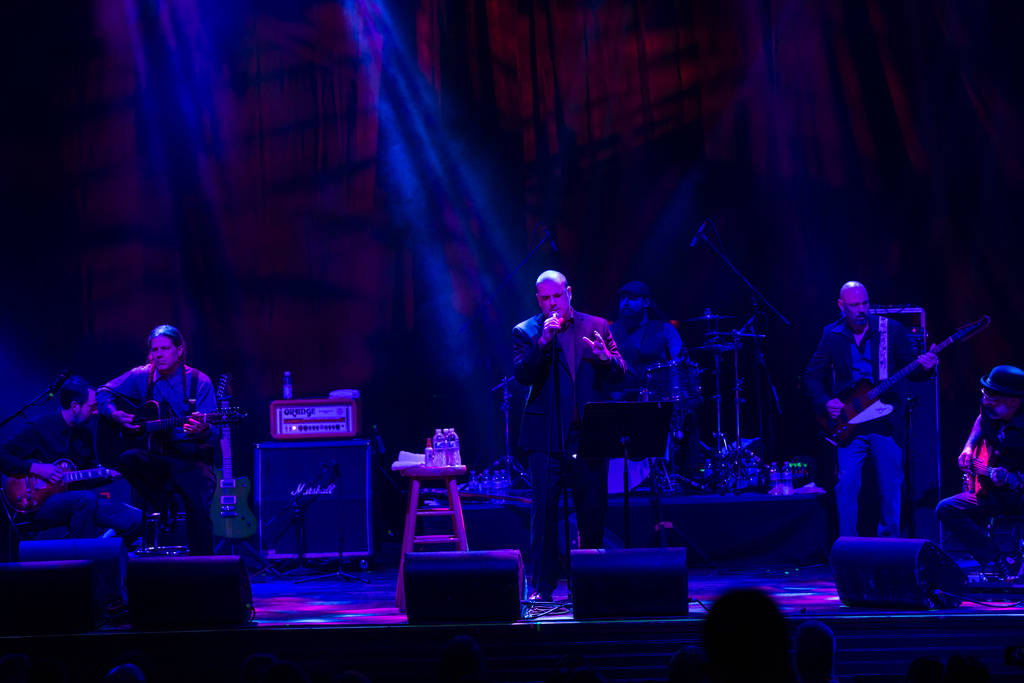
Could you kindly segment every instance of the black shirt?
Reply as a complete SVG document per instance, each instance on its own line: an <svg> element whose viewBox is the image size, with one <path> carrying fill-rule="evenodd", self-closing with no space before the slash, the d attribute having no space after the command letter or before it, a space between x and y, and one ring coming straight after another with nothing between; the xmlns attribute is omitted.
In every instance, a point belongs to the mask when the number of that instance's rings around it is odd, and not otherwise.
<svg viewBox="0 0 1024 683"><path fill-rule="evenodd" d="M79 469L98 466L95 450L94 435L87 425L69 426L59 412L55 412L35 418L29 422L10 440L0 448L0 473L9 476L21 477L29 474L30 465L35 461L49 463L64 459L70 460Z"/></svg>
<svg viewBox="0 0 1024 683"><path fill-rule="evenodd" d="M611 325L611 330L619 350L627 366L627 376L616 390L631 398L642 384L645 370L650 365L672 359L670 342L675 341L682 347L680 335L668 321L649 319L633 329L629 329L621 319ZM684 348L681 356L686 355Z"/></svg>

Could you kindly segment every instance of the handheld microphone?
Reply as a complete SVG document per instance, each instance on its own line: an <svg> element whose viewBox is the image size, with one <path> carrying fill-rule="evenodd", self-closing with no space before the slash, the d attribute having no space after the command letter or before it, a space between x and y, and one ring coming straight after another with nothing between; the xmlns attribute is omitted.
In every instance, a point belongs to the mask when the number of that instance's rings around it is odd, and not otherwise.
<svg viewBox="0 0 1024 683"><path fill-rule="evenodd" d="M700 225L691 242L689 246L691 248L695 247L704 232L706 228L707 224L711 222L710 219L705 219Z"/></svg>

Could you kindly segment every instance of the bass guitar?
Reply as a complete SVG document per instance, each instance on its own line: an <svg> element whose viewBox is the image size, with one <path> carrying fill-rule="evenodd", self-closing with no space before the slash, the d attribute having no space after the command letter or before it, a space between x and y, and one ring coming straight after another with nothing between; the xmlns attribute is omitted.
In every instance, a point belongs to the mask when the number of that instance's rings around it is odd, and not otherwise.
<svg viewBox="0 0 1024 683"><path fill-rule="evenodd" d="M836 396L844 405L837 418L832 418L826 413L818 418L823 429L826 440L837 446L847 446L862 432L866 424L888 416L894 409L892 405L882 402L880 397L893 389L898 382L919 368L919 364L916 359L884 381L874 384L868 379L859 380ZM964 340L976 334L988 326L991 320L989 316L984 317L958 329L954 333L931 349L936 354L958 341Z"/></svg>
<svg viewBox="0 0 1024 683"><path fill-rule="evenodd" d="M220 443L222 454L222 467L214 469L217 487L211 502L210 512L215 537L234 539L245 539L254 535L256 531L255 516L249 508L248 499L251 485L248 477L234 477L231 447L231 434L229 425L225 424L222 428ZM217 398L222 410L229 409L229 390L231 375L225 374L218 379Z"/></svg>
<svg viewBox="0 0 1024 683"><path fill-rule="evenodd" d="M77 470L70 460L63 459L52 463L64 470L63 478L54 484L32 474L21 477L3 477L2 492L5 501L10 508L21 513L30 513L35 511L50 497L54 494L67 491L72 483L114 478L119 475L114 471L103 467Z"/></svg>

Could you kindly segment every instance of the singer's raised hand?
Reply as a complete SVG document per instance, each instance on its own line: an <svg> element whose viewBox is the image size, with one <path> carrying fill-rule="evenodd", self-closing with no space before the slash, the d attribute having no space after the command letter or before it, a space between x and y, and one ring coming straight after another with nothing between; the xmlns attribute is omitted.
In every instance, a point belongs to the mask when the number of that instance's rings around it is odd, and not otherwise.
<svg viewBox="0 0 1024 683"><path fill-rule="evenodd" d="M586 337L582 338L599 359L603 361L607 361L611 359L611 355L607 348L606 343L596 329L594 332L594 339L592 340Z"/></svg>
<svg viewBox="0 0 1024 683"><path fill-rule="evenodd" d="M538 344L542 347L547 346L551 341L556 333L561 330L564 321L555 310L544 322L541 334L538 340Z"/></svg>

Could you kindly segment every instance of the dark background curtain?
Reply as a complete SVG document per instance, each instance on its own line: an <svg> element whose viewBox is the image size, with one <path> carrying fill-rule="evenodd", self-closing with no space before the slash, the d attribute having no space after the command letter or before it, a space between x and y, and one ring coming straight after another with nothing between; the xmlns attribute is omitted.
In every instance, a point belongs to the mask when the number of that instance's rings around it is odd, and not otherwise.
<svg viewBox="0 0 1024 683"><path fill-rule="evenodd" d="M579 309L614 318L616 289L630 278L647 280L659 305L673 320L697 316L706 308L744 320L752 313L750 294L706 245L687 246L705 216L718 228L711 236L793 324L765 314L766 356L784 408L772 431L778 459L817 457L823 452L798 377L825 324L835 318L838 287L849 278L866 282L874 303L924 306L933 341L987 312L994 323L982 336L943 355L941 369L942 452L952 459L977 411L977 379L995 363L1024 363L1019 351L1021 238L1015 205L1024 178L1020 44L1024 6L1017 2L745 1L588 2L531 0L281 2L277 1L15 3L3 9L3 318L0 359L6 383L0 407L10 413L66 366L98 383L144 360L144 337L157 323L176 323L188 336L188 360L212 376L232 371L237 398L254 416L236 433L236 455L267 436L266 403L280 393L282 372L292 371L298 397L351 387L363 391L364 428L377 424L390 452L418 449L436 426L456 426L469 464L484 468L504 450L500 396L489 389L510 371L510 329L536 311L532 280L548 266L567 273ZM514 268L543 237L545 225L557 236L559 251L545 245L511 278ZM681 327L688 345L702 344L701 327ZM515 389L512 427L515 438L521 390Z"/></svg>

